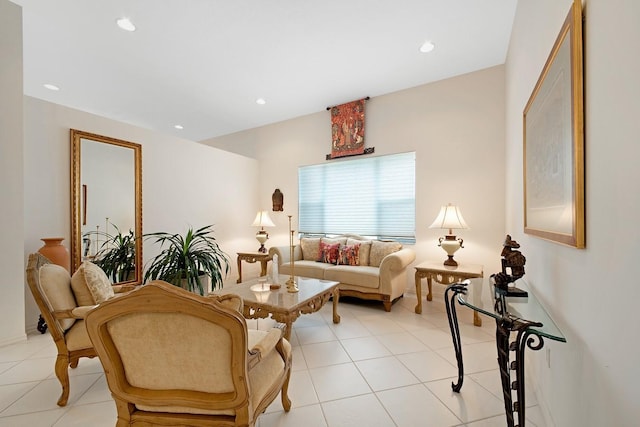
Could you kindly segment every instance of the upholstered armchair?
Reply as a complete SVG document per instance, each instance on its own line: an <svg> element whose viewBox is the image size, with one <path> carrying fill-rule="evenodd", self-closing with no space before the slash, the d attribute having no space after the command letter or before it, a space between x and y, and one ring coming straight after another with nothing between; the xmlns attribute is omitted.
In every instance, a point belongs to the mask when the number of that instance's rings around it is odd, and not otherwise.
<svg viewBox="0 0 640 427"><path fill-rule="evenodd" d="M70 388L68 368L76 368L81 357L94 358L96 354L87 333L84 321L84 316L100 302L113 296L117 293L132 289L128 286L113 287L104 273L100 268L90 263L84 263L74 274L73 278L65 268L52 263L38 252L29 256L27 268L27 281L31 292L57 348L58 353L55 364L55 373L62 387L62 393L57 402L58 406L65 406L68 400Z"/></svg>
<svg viewBox="0 0 640 427"><path fill-rule="evenodd" d="M107 382L116 405L118 416L116 426L143 425L188 426L254 426L257 418L280 393L284 410L289 411L291 404L287 394L291 365L291 346L282 336L282 330L275 328L268 331L248 330L242 311L242 300L234 295L201 297L161 281L153 281L125 296L107 301L87 315L86 324L90 338L105 370Z"/></svg>

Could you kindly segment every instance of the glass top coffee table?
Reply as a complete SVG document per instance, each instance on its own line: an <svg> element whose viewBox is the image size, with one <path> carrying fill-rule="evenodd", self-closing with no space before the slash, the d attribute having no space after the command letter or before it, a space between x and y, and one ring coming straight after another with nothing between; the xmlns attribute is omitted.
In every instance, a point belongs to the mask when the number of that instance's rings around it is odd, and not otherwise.
<svg viewBox="0 0 640 427"><path fill-rule="evenodd" d="M290 276L280 274L278 282L280 289L270 290L270 280L265 281L265 277L249 280L242 283L229 285L211 293L216 295L233 294L240 296L244 303L243 314L245 318L252 319L265 318L269 316L278 322L284 324L284 337L289 341L291 334L292 323L302 314L307 314L319 311L329 299L333 296L333 323L340 323L340 317L337 312L339 297L338 282L295 276L296 282L300 292L292 293L287 292L286 283Z"/></svg>

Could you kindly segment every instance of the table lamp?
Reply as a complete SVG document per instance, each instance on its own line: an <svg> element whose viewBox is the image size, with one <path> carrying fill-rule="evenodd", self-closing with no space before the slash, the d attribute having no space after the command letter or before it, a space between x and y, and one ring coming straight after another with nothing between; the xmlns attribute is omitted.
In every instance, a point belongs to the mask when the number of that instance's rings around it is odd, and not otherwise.
<svg viewBox="0 0 640 427"><path fill-rule="evenodd" d="M268 233L264 229L264 227L274 227L275 225L270 218L267 211L258 211L252 226L260 227L260 230L256 233L256 238L260 244L260 249L259 247L258 252L264 253L268 252L264 245L264 243L269 239Z"/></svg>
<svg viewBox="0 0 640 427"><path fill-rule="evenodd" d="M444 261L444 265L449 266L456 266L459 264L454 260L453 256L456 251L463 246L463 239L457 237L452 233L453 229L465 229L469 228L464 220L458 207L450 203L446 206L442 206L440 211L436 219L429 227L430 228L448 229L449 234L444 237L439 237L439 246L443 248L449 257Z"/></svg>

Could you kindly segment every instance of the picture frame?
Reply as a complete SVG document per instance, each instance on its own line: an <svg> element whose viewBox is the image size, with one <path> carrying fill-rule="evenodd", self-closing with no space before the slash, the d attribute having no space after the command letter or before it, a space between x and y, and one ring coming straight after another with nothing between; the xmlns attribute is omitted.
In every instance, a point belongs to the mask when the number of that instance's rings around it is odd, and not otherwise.
<svg viewBox="0 0 640 427"><path fill-rule="evenodd" d="M585 248L584 131L583 60L582 37L582 6L580 0L574 1L537 82L523 112L524 199L524 232L551 241L578 248Z"/></svg>

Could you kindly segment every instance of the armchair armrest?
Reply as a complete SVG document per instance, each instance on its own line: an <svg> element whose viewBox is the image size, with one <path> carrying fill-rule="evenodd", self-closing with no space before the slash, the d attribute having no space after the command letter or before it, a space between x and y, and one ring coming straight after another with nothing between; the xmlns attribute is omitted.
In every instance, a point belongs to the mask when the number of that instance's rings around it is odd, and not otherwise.
<svg viewBox="0 0 640 427"><path fill-rule="evenodd" d="M99 305L94 305L90 306L83 306L72 308L74 309L66 310L54 311L53 314L56 319L84 319L87 313L97 307Z"/></svg>
<svg viewBox="0 0 640 427"><path fill-rule="evenodd" d="M282 330L278 328L273 328L257 342L253 344L249 351L249 370L253 367L265 356L275 348L282 338ZM249 332L251 335L251 330Z"/></svg>

